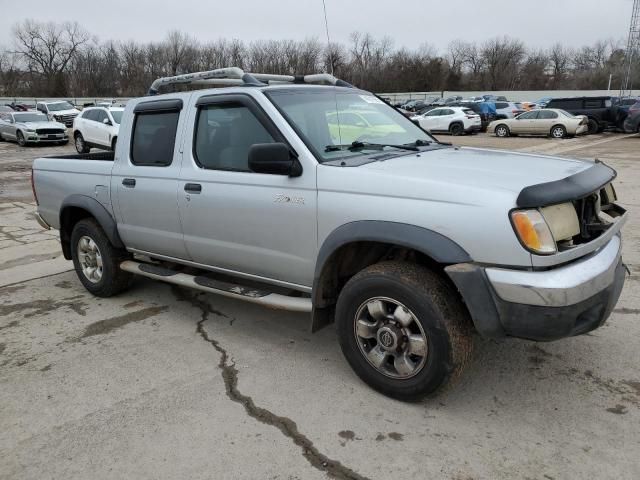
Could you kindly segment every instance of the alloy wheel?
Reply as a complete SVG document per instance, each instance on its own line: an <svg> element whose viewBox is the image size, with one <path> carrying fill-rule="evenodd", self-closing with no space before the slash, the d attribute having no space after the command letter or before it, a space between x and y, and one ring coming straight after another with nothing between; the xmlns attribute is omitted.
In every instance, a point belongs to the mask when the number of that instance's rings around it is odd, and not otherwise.
<svg viewBox="0 0 640 480"><path fill-rule="evenodd" d="M103 263L100 251L94 240L87 236L82 236L79 240L77 246L78 261L81 267L83 275L90 281L93 283L98 283L102 279L103 271Z"/></svg>
<svg viewBox="0 0 640 480"><path fill-rule="evenodd" d="M370 365L385 376L398 379L408 379L418 374L425 365L428 354L428 344L426 335L422 327L413 313L401 303L393 299L385 297L375 297L363 302L357 311L354 321L354 334L360 350Z"/></svg>

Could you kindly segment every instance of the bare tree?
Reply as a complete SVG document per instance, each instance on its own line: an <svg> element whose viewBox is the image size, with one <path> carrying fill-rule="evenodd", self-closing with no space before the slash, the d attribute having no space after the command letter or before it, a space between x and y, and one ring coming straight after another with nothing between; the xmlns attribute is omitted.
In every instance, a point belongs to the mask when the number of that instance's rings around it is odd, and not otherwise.
<svg viewBox="0 0 640 480"><path fill-rule="evenodd" d="M88 32L81 27L77 22L66 22L59 24L51 22L44 23L33 20L26 20L14 27L13 32L15 47L15 52L25 63L28 71L39 76L44 83L44 87L47 95L67 95L64 75L72 59L91 38Z"/></svg>

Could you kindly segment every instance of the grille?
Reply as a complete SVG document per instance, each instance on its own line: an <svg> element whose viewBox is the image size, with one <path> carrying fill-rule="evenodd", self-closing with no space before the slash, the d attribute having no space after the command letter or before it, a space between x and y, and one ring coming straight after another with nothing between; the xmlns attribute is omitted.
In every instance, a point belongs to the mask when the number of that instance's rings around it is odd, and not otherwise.
<svg viewBox="0 0 640 480"><path fill-rule="evenodd" d="M66 124L64 125L69 125L73 123L74 120L77 115L75 114L59 115L55 115L54 113L54 118L60 122Z"/></svg>
<svg viewBox="0 0 640 480"><path fill-rule="evenodd" d="M63 134L64 132L64 130L60 129L48 129L44 128L46 129L38 129L36 130L37 134L41 135L54 134Z"/></svg>

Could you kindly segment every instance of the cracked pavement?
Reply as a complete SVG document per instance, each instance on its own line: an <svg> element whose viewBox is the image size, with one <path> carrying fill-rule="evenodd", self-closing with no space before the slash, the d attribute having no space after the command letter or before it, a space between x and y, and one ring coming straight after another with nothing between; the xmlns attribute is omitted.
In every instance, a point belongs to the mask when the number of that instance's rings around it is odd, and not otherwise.
<svg viewBox="0 0 640 480"><path fill-rule="evenodd" d="M473 361L458 385L442 395L412 404L401 403L376 394L356 378L342 357L333 327L309 335L306 315L278 311L139 278L128 292L113 299L94 298L81 287L69 262L62 260L55 232L44 232L34 221L28 173L33 157L71 151L71 147L24 148L0 142L0 479L202 478L265 479L371 479L398 476L459 480L496 479L640 479L640 261L640 157L640 138L602 135L565 141L519 138L499 140L481 135L455 138L455 144L517 149L579 157L597 157L618 169L617 191L632 215L625 229L625 260L632 272L616 310L605 326L585 336L545 344L520 341L476 341Z"/></svg>

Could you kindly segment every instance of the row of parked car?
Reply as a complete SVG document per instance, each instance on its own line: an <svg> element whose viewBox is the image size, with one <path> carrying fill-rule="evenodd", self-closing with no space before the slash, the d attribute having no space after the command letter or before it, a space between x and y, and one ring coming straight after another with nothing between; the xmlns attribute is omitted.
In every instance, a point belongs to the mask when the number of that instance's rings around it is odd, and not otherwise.
<svg viewBox="0 0 640 480"><path fill-rule="evenodd" d="M80 110L68 101L55 101L53 102L39 102L32 106L21 104L13 104L0 106L0 141L14 141L23 146L30 144L52 144L63 145L68 143L69 139L67 128L72 128L72 134L76 149L80 153L87 153L91 147L106 149L114 149L121 119L124 108L112 106L112 102L99 102L86 107Z"/></svg>
<svg viewBox="0 0 640 480"><path fill-rule="evenodd" d="M458 96L434 99L414 100L394 105L423 128L436 133L447 132L453 135L486 131L501 136L524 134L543 135L559 138L576 135L598 133L608 129L633 133L638 132L640 101L636 98L621 98L607 96L556 98L543 98L536 102L510 102L504 97L487 95L480 97L472 97L465 100Z"/></svg>

